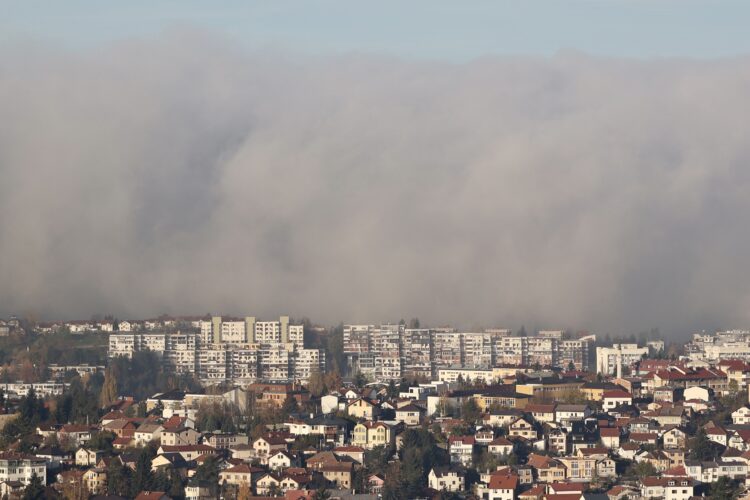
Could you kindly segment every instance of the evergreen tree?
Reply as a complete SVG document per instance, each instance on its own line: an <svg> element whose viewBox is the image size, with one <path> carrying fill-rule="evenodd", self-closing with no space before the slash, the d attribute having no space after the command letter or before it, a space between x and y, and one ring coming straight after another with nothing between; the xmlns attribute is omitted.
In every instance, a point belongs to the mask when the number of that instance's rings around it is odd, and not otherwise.
<svg viewBox="0 0 750 500"><path fill-rule="evenodd" d="M34 472L31 478L29 483L25 489L21 500L43 500L46 498L45 489L40 477Z"/></svg>
<svg viewBox="0 0 750 500"><path fill-rule="evenodd" d="M690 458L694 460L709 461L714 459L721 454L718 444L708 439L705 429L701 428L698 431L695 437L690 441Z"/></svg>
<svg viewBox="0 0 750 500"><path fill-rule="evenodd" d="M141 491L150 489L153 480L152 465L152 461L148 449L143 449L140 453L137 460L135 470L133 474L132 489L133 496L136 496Z"/></svg>
<svg viewBox="0 0 750 500"><path fill-rule="evenodd" d="M281 413L285 418L294 413L298 412L298 407L297 402L295 398L291 396L287 396L283 404L281 409Z"/></svg>
<svg viewBox="0 0 750 500"><path fill-rule="evenodd" d="M312 500L329 500L331 497L330 493L324 488L320 488L316 490L316 491L312 498L314 499Z"/></svg>
<svg viewBox="0 0 750 500"><path fill-rule="evenodd" d="M736 498L739 496L740 490L738 482L733 480L726 476L722 476L715 482L710 485L710 494L709 498L712 500L731 500Z"/></svg>
<svg viewBox="0 0 750 500"><path fill-rule="evenodd" d="M218 483L219 477L219 469L218 458L212 456L206 460L197 468L193 479L197 482L205 481L214 484Z"/></svg>
<svg viewBox="0 0 750 500"><path fill-rule="evenodd" d="M476 402L473 398L469 398L462 406L462 417L465 422L471 425L475 424L481 415L481 411Z"/></svg>

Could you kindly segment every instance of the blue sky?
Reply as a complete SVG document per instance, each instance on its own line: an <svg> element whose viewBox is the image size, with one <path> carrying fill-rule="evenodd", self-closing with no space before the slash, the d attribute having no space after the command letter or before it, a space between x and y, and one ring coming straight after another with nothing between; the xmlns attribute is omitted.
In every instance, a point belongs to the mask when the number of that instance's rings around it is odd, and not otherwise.
<svg viewBox="0 0 750 500"><path fill-rule="evenodd" d="M280 0L266 1L129 0L119 2L84 0L0 0L0 42L44 41L73 48L88 48L131 37L150 37L173 28L198 28L221 34L253 48L261 47L323 54L355 51L444 60L463 61L494 54L526 54L551 55L561 50L574 49L594 54L643 58L660 57L687 57L708 58L730 56L750 52L750 0L545 0L443 1L439 0L391 1L302 1Z"/></svg>

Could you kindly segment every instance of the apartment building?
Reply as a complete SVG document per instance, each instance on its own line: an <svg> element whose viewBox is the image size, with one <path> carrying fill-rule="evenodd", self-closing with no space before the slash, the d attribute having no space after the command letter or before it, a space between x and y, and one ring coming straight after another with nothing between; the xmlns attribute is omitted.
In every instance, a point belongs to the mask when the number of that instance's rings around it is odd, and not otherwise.
<svg viewBox="0 0 750 500"><path fill-rule="evenodd" d="M304 325L290 325L288 316L283 316L277 321L257 321L255 317L233 318L216 316L196 321L200 332L116 332L109 335L109 357L132 357L133 353L147 350L160 355L166 367L175 373L193 373L204 383L215 384L229 381L248 383L260 380L286 381L305 381L315 369L323 371L325 366L325 353L319 349L304 349Z"/></svg>
<svg viewBox="0 0 750 500"><path fill-rule="evenodd" d="M2 452L0 455L0 483L5 482L19 482L25 485L29 484L34 474L40 479L42 484L47 484L46 469L46 462L44 458L40 458L30 455L12 452Z"/></svg>
<svg viewBox="0 0 750 500"><path fill-rule="evenodd" d="M622 378L622 366L629 366L639 361L645 356L649 354L649 347L640 347L636 344L613 344L613 347L596 347L596 363L597 373L612 375L616 373L618 378Z"/></svg>

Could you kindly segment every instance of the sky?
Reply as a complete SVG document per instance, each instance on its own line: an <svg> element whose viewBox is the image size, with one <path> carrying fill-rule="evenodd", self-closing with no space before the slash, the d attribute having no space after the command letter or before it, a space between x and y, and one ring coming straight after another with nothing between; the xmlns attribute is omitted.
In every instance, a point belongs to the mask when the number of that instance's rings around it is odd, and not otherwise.
<svg viewBox="0 0 750 500"><path fill-rule="evenodd" d="M747 8L740 2L476 2L469 12L451 3L411 2L405 11L397 3L317 2L221 3L218 8L195 2L132 2L107 12L93 2L0 2L0 314L70 319L110 313L122 319L167 314L220 314L306 317L323 324L395 321L417 317L429 325L587 330L616 336L659 328L667 338L684 338L694 330L750 327L750 234L745 221L750 210L750 146L747 142L750 107L750 59L740 25Z"/></svg>
<svg viewBox="0 0 750 500"><path fill-rule="evenodd" d="M459 61L500 54L552 55L560 50L578 50L592 54L627 57L691 57L705 58L737 55L750 50L750 36L747 24L750 17L750 3L742 0L479 0L468 2L425 0L344 1L340 0L303 1L279 0L262 2L241 0L207 1L190 0L107 2L92 0L45 1L33 0L0 0L0 40L41 40L72 47L97 47L104 43L132 37L155 36L167 29L189 26L223 34L250 48L269 48L318 54L368 52L406 57Z"/></svg>

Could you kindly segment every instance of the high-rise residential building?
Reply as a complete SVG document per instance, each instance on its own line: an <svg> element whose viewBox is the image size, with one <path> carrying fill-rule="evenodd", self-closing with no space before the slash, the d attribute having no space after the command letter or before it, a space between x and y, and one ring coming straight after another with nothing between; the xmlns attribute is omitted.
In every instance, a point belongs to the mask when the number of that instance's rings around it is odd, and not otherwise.
<svg viewBox="0 0 750 500"><path fill-rule="evenodd" d="M435 331L433 337L433 348L434 362L436 366L448 367L453 366L461 366L462 360L462 351L461 334L453 331L447 332Z"/></svg>
<svg viewBox="0 0 750 500"><path fill-rule="evenodd" d="M402 368L404 376L410 378L424 378L431 379L433 374L432 365L432 352L431 331L428 329L406 329L404 332L402 346Z"/></svg>
<svg viewBox="0 0 750 500"><path fill-rule="evenodd" d="M291 325L288 316L283 316L277 321L256 321L256 317L234 318L216 316L195 322L200 332L116 332L111 334L109 340L109 357L132 357L135 352L148 350L161 356L165 367L176 373L194 373L203 383L214 384L229 381L241 383L269 380L289 382L294 381L304 381L314 369L325 370L325 353L316 349L304 349L304 325Z"/></svg>

